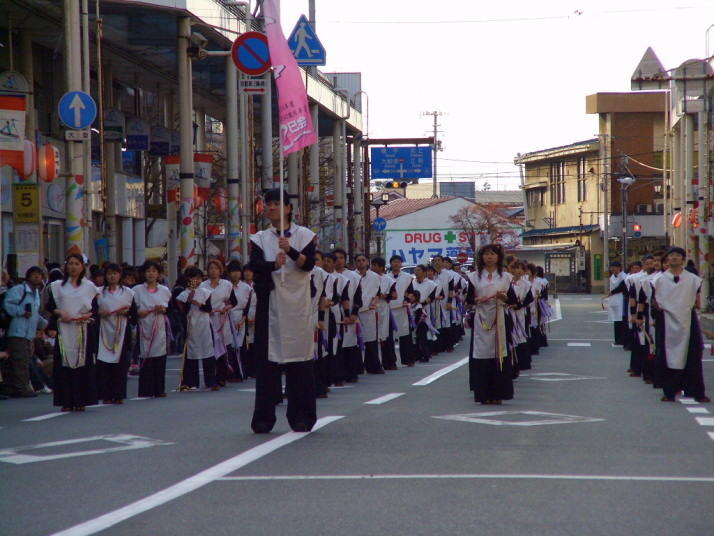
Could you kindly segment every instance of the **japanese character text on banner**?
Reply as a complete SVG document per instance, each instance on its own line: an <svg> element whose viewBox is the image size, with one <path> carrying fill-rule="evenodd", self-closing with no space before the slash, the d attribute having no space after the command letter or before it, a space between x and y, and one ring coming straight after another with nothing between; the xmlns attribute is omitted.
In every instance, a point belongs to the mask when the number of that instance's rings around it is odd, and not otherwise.
<svg viewBox="0 0 714 536"><path fill-rule="evenodd" d="M307 96L300 70L283 34L278 11L275 0L264 0L263 7L270 55L278 96L278 105L281 143L284 155L288 154L309 146L317 142L317 134L313 127Z"/></svg>

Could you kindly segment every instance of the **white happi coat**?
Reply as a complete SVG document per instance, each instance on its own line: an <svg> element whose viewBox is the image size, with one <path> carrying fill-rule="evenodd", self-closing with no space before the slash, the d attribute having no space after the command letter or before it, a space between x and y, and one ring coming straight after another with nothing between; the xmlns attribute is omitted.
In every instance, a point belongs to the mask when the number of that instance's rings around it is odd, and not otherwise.
<svg viewBox="0 0 714 536"><path fill-rule="evenodd" d="M203 281L200 286L207 289L211 292L211 299L212 311L210 315L214 336L221 337L225 347L234 346L233 335L230 322L229 312L221 313L216 310L225 308L230 303L231 295L233 291L233 285L227 280L223 279L219 279L218 284L215 288L211 286L210 280Z"/></svg>
<svg viewBox="0 0 714 536"><path fill-rule="evenodd" d="M113 292L106 287L98 288L98 308L100 315L99 341L97 359L107 363L118 363L121 357L128 320L127 316L114 314L107 316L101 316L101 313L110 313L125 308L130 308L134 299L134 290L121 285Z"/></svg>
<svg viewBox="0 0 714 536"><path fill-rule="evenodd" d="M528 327L526 324L526 318L527 306L517 310L509 309L509 313L514 323L514 328L512 334L512 344L516 346L527 342L528 332ZM531 283L524 275L515 282L511 284L517 299L521 302L525 301L532 287ZM515 325L519 326L516 329Z"/></svg>
<svg viewBox="0 0 714 536"><path fill-rule="evenodd" d="M377 305L378 327L378 337L380 341L386 340L389 335L390 323L390 308L389 303L386 298L379 298ZM392 288L393 283L392 279L385 275L379 275L380 281L380 285L379 294L389 297L391 286Z"/></svg>
<svg viewBox="0 0 714 536"><path fill-rule="evenodd" d="M475 311L471 350L471 357L475 359L488 359L506 357L507 347L505 336L505 307L503 303L494 298L475 306ZM484 269L480 274L476 271L469 274L469 280L474 290L474 297L487 297L494 296L498 291L508 292L512 279L511 273L505 272L500 274L496 271L490 273ZM498 352L496 346L499 341Z"/></svg>
<svg viewBox="0 0 714 536"><path fill-rule="evenodd" d="M338 273L334 271L330 273L326 273L325 286L325 293L328 300L335 304L329 308L328 312L334 319L337 325L335 336L329 342L331 345L331 351L334 356L337 352L340 341L340 325L343 320L343 308L341 302L341 298L345 285L348 285L347 280ZM329 318L327 324L329 330Z"/></svg>
<svg viewBox="0 0 714 536"><path fill-rule="evenodd" d="M686 365L691 333L691 325L692 311L695 306L702 281L701 278L685 270L679 275L679 281L675 283L673 274L668 270L657 277L654 281L654 297L658 306L662 310L664 322L657 325L657 330L664 330L664 349L667 365L670 369L683 370Z"/></svg>
<svg viewBox="0 0 714 536"><path fill-rule="evenodd" d="M433 302L426 306L433 325L435 328L439 329L445 326L449 327L444 321L445 318L444 313L443 304L446 300L446 292L439 278L435 277L434 279L430 279L434 284L436 288L435 298Z"/></svg>
<svg viewBox="0 0 714 536"><path fill-rule="evenodd" d="M327 278L327 272L316 265L311 272L311 283L315 293L312 297L312 304L314 328L317 329L319 318L321 299L325 290L325 285Z"/></svg>
<svg viewBox="0 0 714 536"><path fill-rule="evenodd" d="M608 302L607 306L608 318L609 321L622 321L623 317L623 294L618 293L608 297L607 302ZM611 292L617 288L625 278L625 274L621 272L616 275L612 273L609 278L609 291Z"/></svg>
<svg viewBox="0 0 714 536"><path fill-rule="evenodd" d="M419 303L424 304L424 312L428 314L428 307L426 306L426 302L431 296L437 288L437 284L433 281L425 277L420 283L415 277L411 284L413 289L420 293ZM433 324L433 318L432 321Z"/></svg>
<svg viewBox="0 0 714 536"><path fill-rule="evenodd" d="M190 303L187 318L187 348L186 359L203 359L215 357L215 348L213 340L210 313L202 311L196 304ZM204 287L200 286L194 290L194 294L192 299L201 305L205 305L210 299L211 295L210 291ZM178 295L176 299L184 303L188 304L191 289L186 289Z"/></svg>
<svg viewBox="0 0 714 536"><path fill-rule="evenodd" d="M531 290L533 298L533 301L530 306L530 328L538 328L538 301L540 293L542 289L542 284L540 278L534 277L533 279L528 281L531 283Z"/></svg>
<svg viewBox="0 0 714 536"><path fill-rule="evenodd" d="M140 357L145 358L166 356L168 351L165 314L151 313L146 316L138 319L140 347ZM139 313L153 308L157 306L168 307L172 292L164 285L157 285L155 292L150 292L147 284L141 284L133 287L135 304Z"/></svg>
<svg viewBox="0 0 714 536"><path fill-rule="evenodd" d="M372 342L377 340L377 309L370 309L370 305L375 297L379 294L381 281L380 276L372 270L367 270L364 276L361 276L360 283L362 302L362 306L359 312L359 316L362 332L363 342Z"/></svg>
<svg viewBox="0 0 714 536"><path fill-rule="evenodd" d="M448 308L449 302L449 286L452 285L452 291L453 293L454 276L453 271L444 268L437 274L437 278L440 284L444 297L438 302L440 311L434 311L438 316L438 326L435 322L435 326L439 327L450 327L452 323L451 320L451 312Z"/></svg>
<svg viewBox="0 0 714 536"><path fill-rule="evenodd" d="M233 344L236 349L242 347L245 337L247 329L246 314L250 306L250 301L255 297L251 286L243 281L239 281L237 285L232 286L234 295L236 299L236 304L229 312L230 320L233 324L234 340Z"/></svg>
<svg viewBox="0 0 714 536"><path fill-rule="evenodd" d="M395 334L396 337L402 337L408 335L410 331L408 312L404 303L404 294L414 279L411 275L402 271L395 276L393 272L389 271L386 276L390 279L394 287L397 296L391 300L390 305L391 311L395 318L397 328Z"/></svg>
<svg viewBox="0 0 714 536"><path fill-rule="evenodd" d="M359 274L349 270L345 270L338 274L349 284L348 291L349 310L351 312L354 306L354 298L360 283L361 278ZM356 324L345 324L344 327L342 343L343 348L348 348L356 346L358 344Z"/></svg>
<svg viewBox="0 0 714 536"><path fill-rule="evenodd" d="M75 288L69 280L62 286L62 280L54 281L51 285L52 296L58 309L67 312L73 319L92 312L92 303L98 292L97 286L84 277ZM85 365L86 353L86 345L88 333L88 325L70 322L65 322L58 319L58 334L63 367L77 368Z"/></svg>
<svg viewBox="0 0 714 536"><path fill-rule="evenodd" d="M311 272L303 270L288 256L285 265L271 273L274 288L270 291L268 313L269 330L268 345L268 358L270 362L281 363L299 362L313 360L315 351L314 328L314 319L310 286ZM279 233L272 225L269 229L258 232L250 238L263 252L265 261L271 262L275 260L280 249L278 245ZM293 222L290 226L288 240L291 247L300 252L314 240L315 235L312 231Z"/></svg>

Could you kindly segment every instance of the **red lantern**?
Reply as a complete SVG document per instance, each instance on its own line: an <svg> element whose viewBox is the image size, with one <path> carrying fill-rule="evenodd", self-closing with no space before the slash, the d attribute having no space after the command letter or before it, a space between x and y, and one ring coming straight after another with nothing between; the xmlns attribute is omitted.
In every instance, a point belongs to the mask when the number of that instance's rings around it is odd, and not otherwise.
<svg viewBox="0 0 714 536"><path fill-rule="evenodd" d="M39 149L37 159L37 167L41 179L46 182L53 182L58 175L60 170L60 154L58 149L54 145L46 144Z"/></svg>
<svg viewBox="0 0 714 536"><path fill-rule="evenodd" d="M679 212L674 215L674 216L672 220L672 225L674 228L678 228L681 226L682 222L682 214L683 213Z"/></svg>
<svg viewBox="0 0 714 536"><path fill-rule="evenodd" d="M29 177L35 173L37 162L37 154L35 144L28 140L24 141L23 177Z"/></svg>

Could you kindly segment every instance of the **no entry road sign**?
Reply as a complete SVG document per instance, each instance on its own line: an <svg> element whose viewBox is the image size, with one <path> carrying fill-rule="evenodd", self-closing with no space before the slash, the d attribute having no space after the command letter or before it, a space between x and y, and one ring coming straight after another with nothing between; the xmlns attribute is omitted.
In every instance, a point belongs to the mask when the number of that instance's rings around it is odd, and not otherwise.
<svg viewBox="0 0 714 536"><path fill-rule="evenodd" d="M233 44L231 52L232 58L237 68L248 75L257 76L261 75L268 71L270 67L270 58L267 37L265 34L257 32L246 32L238 37Z"/></svg>

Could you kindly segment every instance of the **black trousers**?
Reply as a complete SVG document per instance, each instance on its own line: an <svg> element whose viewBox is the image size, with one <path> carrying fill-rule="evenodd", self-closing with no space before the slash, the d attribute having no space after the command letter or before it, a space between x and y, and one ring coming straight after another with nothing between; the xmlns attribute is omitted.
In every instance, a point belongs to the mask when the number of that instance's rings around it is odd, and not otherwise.
<svg viewBox="0 0 714 536"><path fill-rule="evenodd" d="M126 365L120 361L119 363L107 363L97 359L96 366L97 382L98 398L101 400L113 401L122 400L127 397L127 385L128 359Z"/></svg>
<svg viewBox="0 0 714 536"><path fill-rule="evenodd" d="M286 375L286 392L288 401L287 412L288 423L293 431L310 431L317 420L314 360L289 363L281 365L266 360L262 363L258 363L256 381L255 405L251 425L254 433L269 433L276 423L275 404L277 394L275 390L280 381L282 367Z"/></svg>
<svg viewBox="0 0 714 536"><path fill-rule="evenodd" d="M532 367L532 362L529 345L527 343L523 343L516 346L516 353L518 368L520 370L530 370Z"/></svg>
<svg viewBox="0 0 714 536"><path fill-rule="evenodd" d="M619 345L624 345L625 341L625 331L626 327L624 321L613 321L614 337L614 344Z"/></svg>
<svg viewBox="0 0 714 536"><path fill-rule="evenodd" d="M229 346L227 350L227 377L228 381L242 381L244 378L244 372L242 367L242 363L239 363L239 357L238 353L233 346Z"/></svg>
<svg viewBox="0 0 714 536"><path fill-rule="evenodd" d="M142 358L139 373L138 397L157 397L165 394L166 355L161 357Z"/></svg>
<svg viewBox="0 0 714 536"><path fill-rule="evenodd" d="M397 361L394 341L391 332L390 333L386 340L382 341L381 345L382 359L382 365L384 369L391 369L397 366Z"/></svg>
<svg viewBox="0 0 714 536"><path fill-rule="evenodd" d="M345 376L345 381L350 382L354 382L358 380L359 374L363 371L362 354L358 346L350 346L342 349L344 362Z"/></svg>
<svg viewBox="0 0 714 536"><path fill-rule="evenodd" d="M182 385L189 387L200 387L199 367L199 360L202 364L205 388L210 388L217 385L216 376L216 359L213 357L202 359L185 359L182 375Z"/></svg>
<svg viewBox="0 0 714 536"><path fill-rule="evenodd" d="M501 366L497 358L487 359L469 359L473 363L472 367L474 398L476 402L484 402L498 400L508 400L512 399L514 394L512 376L513 378L513 371L511 361L508 357L505 357Z"/></svg>
<svg viewBox="0 0 714 536"><path fill-rule="evenodd" d="M418 323L416 330L416 352L418 356L419 361L424 362L428 362L430 355L429 342L427 337L428 331L428 326L424 323Z"/></svg>
<svg viewBox="0 0 714 536"><path fill-rule="evenodd" d="M399 337L399 346L400 360L403 365L409 365L414 363L417 359L416 354L416 349L413 342L411 332L409 334Z"/></svg>
<svg viewBox="0 0 714 536"><path fill-rule="evenodd" d="M648 349L647 345L640 344L637 331L633 329L632 332L632 341L630 347L630 372L638 376L642 374L644 362Z"/></svg>
<svg viewBox="0 0 714 536"><path fill-rule="evenodd" d="M382 364L380 362L378 350L378 342L376 341L365 342L364 363L364 367L367 373L376 374L383 372Z"/></svg>

